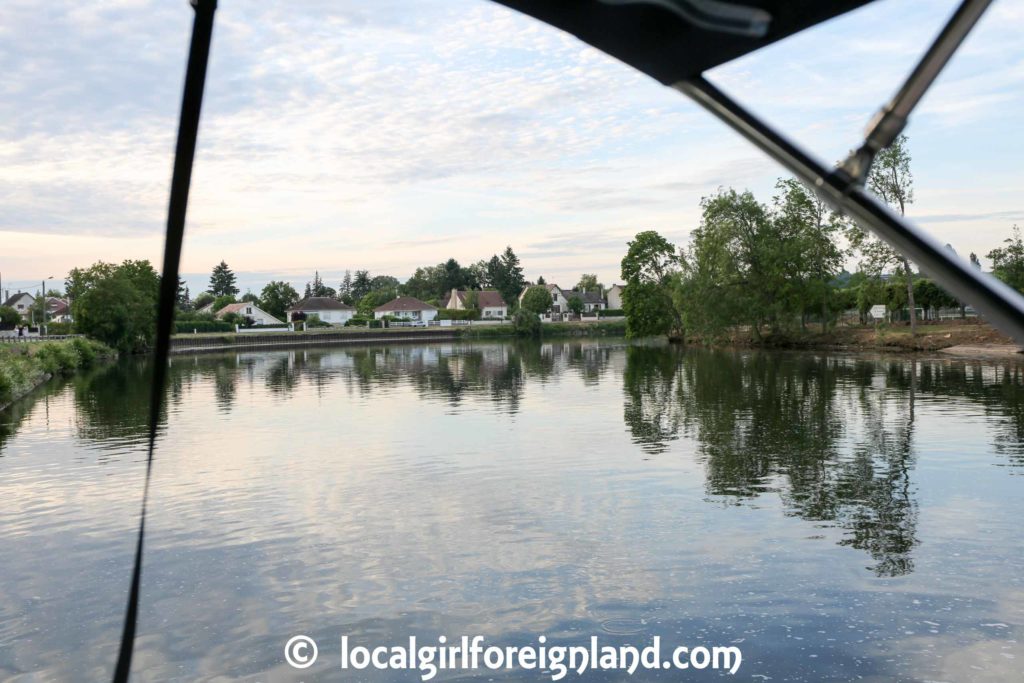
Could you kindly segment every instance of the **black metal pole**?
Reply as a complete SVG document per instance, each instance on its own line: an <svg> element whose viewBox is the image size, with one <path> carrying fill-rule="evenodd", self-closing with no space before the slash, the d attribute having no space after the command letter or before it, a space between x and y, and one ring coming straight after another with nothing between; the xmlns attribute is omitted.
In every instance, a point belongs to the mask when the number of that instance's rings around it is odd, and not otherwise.
<svg viewBox="0 0 1024 683"><path fill-rule="evenodd" d="M964 0L894 96L873 118L868 126L863 145L842 164L842 168L856 181L862 184L866 182L873 161L878 152L892 143L905 127L911 113L989 6L993 0Z"/></svg>
<svg viewBox="0 0 1024 683"><path fill-rule="evenodd" d="M700 77L678 83L673 87L688 96L784 166L834 208L851 217L919 266L954 296L974 306L995 326L1024 346L1024 297L1000 281L973 268L952 254L929 235L895 214L844 173L837 173L815 159L753 115L705 79Z"/></svg>
<svg viewBox="0 0 1024 683"><path fill-rule="evenodd" d="M130 676L139 605L146 513L155 446L165 387L170 339L177 293L179 264L184 232L187 204L211 40L216 0L190 0L195 14L185 82L170 193L164 255L157 314L157 325L150 405L148 451L140 518L131 584L118 657L113 677L114 683L127 683Z"/></svg>

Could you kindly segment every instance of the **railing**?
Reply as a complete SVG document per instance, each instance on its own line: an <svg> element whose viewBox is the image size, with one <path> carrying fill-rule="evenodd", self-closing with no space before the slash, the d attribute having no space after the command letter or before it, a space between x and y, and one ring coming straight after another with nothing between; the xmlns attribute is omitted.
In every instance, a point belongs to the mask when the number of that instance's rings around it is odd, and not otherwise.
<svg viewBox="0 0 1024 683"><path fill-rule="evenodd" d="M50 341L58 341L82 337L85 335L77 334L53 335L40 335L37 333L30 333L22 336L6 334L0 334L0 343L28 343Z"/></svg>

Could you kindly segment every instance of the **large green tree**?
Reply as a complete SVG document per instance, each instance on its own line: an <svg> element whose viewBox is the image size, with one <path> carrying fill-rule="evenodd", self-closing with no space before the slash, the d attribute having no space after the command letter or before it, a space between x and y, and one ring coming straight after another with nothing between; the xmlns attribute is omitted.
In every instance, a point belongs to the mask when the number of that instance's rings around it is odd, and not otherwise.
<svg viewBox="0 0 1024 683"><path fill-rule="evenodd" d="M551 308L552 302L552 296L548 289L543 286L536 285L527 289L520 304L520 308L531 313L538 315L544 314Z"/></svg>
<svg viewBox="0 0 1024 683"><path fill-rule="evenodd" d="M627 253L621 261L621 275L626 284L623 296L623 307L626 317L627 337L637 337L666 334L674 338L683 338L683 322L681 314L673 299L673 290L679 286L678 276L681 264L681 255L674 245L655 231L645 231L638 233L628 244Z"/></svg>
<svg viewBox="0 0 1024 683"><path fill-rule="evenodd" d="M213 268L210 279L209 291L216 297L229 296L235 297L240 291L236 285L236 276L223 259L220 263Z"/></svg>
<svg viewBox="0 0 1024 683"><path fill-rule="evenodd" d="M843 269L845 253L840 244L844 223L841 217L829 209L827 205L799 181L791 178L779 180L776 185L777 194L774 198L775 219L780 239L787 242L779 264L786 269L790 285L788 289L794 298L794 307L803 320L804 312L815 311L821 316L822 333L826 331L831 315L830 298L832 287L830 283Z"/></svg>
<svg viewBox="0 0 1024 683"><path fill-rule="evenodd" d="M603 285L599 282L596 274L588 274L586 273L581 275L579 282L576 284L575 288L577 291L590 292L603 292L604 290Z"/></svg>
<svg viewBox="0 0 1024 683"><path fill-rule="evenodd" d="M1024 244L1019 227L1015 224L1012 229L1012 236L1004 240L1004 246L992 250L986 256L993 262L993 274L1005 283L1019 291L1024 292Z"/></svg>
<svg viewBox="0 0 1024 683"><path fill-rule="evenodd" d="M148 260L126 260L118 265L99 262L87 268L76 268L69 271L64 290L70 294L76 330L125 352L143 351L149 347L155 334L156 308L160 285L160 276Z"/></svg>
<svg viewBox="0 0 1024 683"><path fill-rule="evenodd" d="M907 137L901 134L891 145L878 153L873 163L868 180L869 189L901 215L905 215L906 209L914 200L913 177L910 168L911 159ZM852 245L861 251L863 258L862 267L880 279L883 271L893 268L901 269L903 283L906 290L906 303L909 307L911 334L916 334L916 307L913 289L914 274L907 258L877 238L871 237L854 225L849 232Z"/></svg>
<svg viewBox="0 0 1024 683"><path fill-rule="evenodd" d="M284 320L287 308L298 301L298 293L289 283L282 281L270 281L261 291L259 302L261 308L278 319Z"/></svg>

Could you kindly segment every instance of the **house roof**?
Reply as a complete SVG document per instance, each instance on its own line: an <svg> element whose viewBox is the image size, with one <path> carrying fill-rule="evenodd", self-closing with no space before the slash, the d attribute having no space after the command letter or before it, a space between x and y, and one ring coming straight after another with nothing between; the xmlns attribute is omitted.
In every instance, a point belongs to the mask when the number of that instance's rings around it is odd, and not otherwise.
<svg viewBox="0 0 1024 683"><path fill-rule="evenodd" d="M27 292L19 292L15 294L10 296L3 304L5 306L12 306L23 296L27 296L34 301L34 297Z"/></svg>
<svg viewBox="0 0 1024 683"><path fill-rule="evenodd" d="M68 301L55 297L47 297L46 302L48 314L55 315L61 315L68 312L69 306Z"/></svg>
<svg viewBox="0 0 1024 683"><path fill-rule="evenodd" d="M287 311L306 311L335 310L350 311L355 310L353 307L330 297L309 297L303 299L288 307Z"/></svg>
<svg viewBox="0 0 1024 683"><path fill-rule="evenodd" d="M586 292L573 290L564 293L567 299L571 299L574 297L579 297L583 303L595 304L604 302L604 295L598 291L588 291Z"/></svg>
<svg viewBox="0 0 1024 683"><path fill-rule="evenodd" d="M494 290L481 290L476 292L477 298L477 307L482 309L488 307L506 307L507 305L500 293ZM464 303L468 292L462 290L454 292L460 301Z"/></svg>
<svg viewBox="0 0 1024 683"><path fill-rule="evenodd" d="M410 311L437 310L437 308L414 297L402 296L375 308L375 312L402 311Z"/></svg>

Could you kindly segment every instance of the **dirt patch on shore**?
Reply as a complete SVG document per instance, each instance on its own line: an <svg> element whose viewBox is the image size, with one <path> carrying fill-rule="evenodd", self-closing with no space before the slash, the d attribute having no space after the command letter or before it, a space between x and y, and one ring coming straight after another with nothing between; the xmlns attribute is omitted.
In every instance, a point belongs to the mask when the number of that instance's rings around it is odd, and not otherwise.
<svg viewBox="0 0 1024 683"><path fill-rule="evenodd" d="M932 352L955 348L960 348L953 354L965 357L1011 357L1016 354L1019 347L1007 336L985 323L977 320L960 321L918 322L917 335L911 336L908 324L855 327L839 327L824 333L809 332L793 335L763 335L761 340L754 340L747 331L737 334L731 343L741 346L787 348L822 348L852 350L880 350L910 352Z"/></svg>

